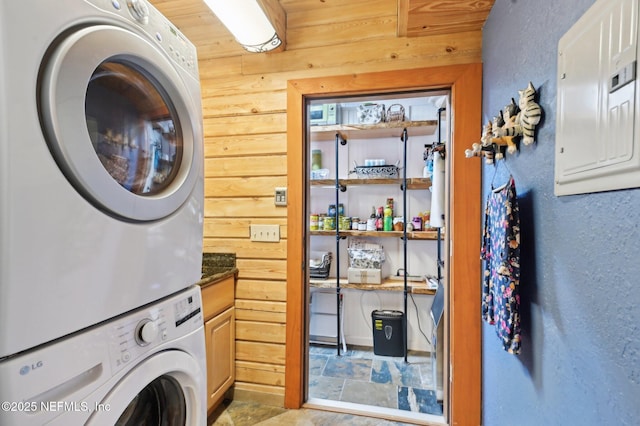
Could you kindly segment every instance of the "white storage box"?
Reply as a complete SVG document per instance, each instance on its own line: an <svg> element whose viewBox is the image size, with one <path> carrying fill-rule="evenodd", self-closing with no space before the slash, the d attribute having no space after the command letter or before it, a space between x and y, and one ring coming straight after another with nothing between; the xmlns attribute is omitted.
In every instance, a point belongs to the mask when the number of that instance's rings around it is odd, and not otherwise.
<svg viewBox="0 0 640 426"><path fill-rule="evenodd" d="M350 267L348 270L348 283L374 284L380 284L382 281L381 269L374 269L354 268Z"/></svg>

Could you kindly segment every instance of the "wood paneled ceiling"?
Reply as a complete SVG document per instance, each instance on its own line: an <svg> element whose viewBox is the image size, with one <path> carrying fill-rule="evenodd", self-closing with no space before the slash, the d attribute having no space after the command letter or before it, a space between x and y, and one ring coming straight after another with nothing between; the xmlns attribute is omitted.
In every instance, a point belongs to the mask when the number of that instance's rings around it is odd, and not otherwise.
<svg viewBox="0 0 640 426"><path fill-rule="evenodd" d="M416 37L481 30L495 0L397 0L397 37ZM205 44L223 46L232 38L202 0L149 0L191 40L198 46ZM287 15L287 27L291 24L289 15L299 20L301 16L313 16L331 11L335 15L335 11L343 9L350 14L358 13L361 8L363 17L370 20L372 11L370 0L260 0L264 2L279 2Z"/></svg>
<svg viewBox="0 0 640 426"><path fill-rule="evenodd" d="M410 37L424 36L477 30L481 30L495 0L398 0L398 35Z"/></svg>

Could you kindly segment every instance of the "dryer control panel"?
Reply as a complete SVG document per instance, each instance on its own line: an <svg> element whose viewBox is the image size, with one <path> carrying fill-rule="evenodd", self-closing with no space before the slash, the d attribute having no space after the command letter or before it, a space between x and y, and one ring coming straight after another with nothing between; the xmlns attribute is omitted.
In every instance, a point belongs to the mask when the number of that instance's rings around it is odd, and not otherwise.
<svg viewBox="0 0 640 426"><path fill-rule="evenodd" d="M196 48L171 22L146 0L84 0L103 11L112 13L133 23L150 39L154 41L156 45L166 52L167 56L176 64L188 72L197 80L199 79Z"/></svg>

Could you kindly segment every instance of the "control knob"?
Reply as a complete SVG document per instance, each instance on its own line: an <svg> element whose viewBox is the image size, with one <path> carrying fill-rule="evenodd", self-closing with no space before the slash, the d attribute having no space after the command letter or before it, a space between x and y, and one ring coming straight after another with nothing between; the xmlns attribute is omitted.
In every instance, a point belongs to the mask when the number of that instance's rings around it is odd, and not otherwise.
<svg viewBox="0 0 640 426"><path fill-rule="evenodd" d="M147 24L149 20L149 9L147 5L144 0L127 0L127 4L130 12L133 17L138 21L143 24Z"/></svg>
<svg viewBox="0 0 640 426"><path fill-rule="evenodd" d="M153 342L157 338L158 334L158 328L155 322L149 319L144 319L146 320L141 321L136 328L135 337L137 343L141 346L145 346Z"/></svg>

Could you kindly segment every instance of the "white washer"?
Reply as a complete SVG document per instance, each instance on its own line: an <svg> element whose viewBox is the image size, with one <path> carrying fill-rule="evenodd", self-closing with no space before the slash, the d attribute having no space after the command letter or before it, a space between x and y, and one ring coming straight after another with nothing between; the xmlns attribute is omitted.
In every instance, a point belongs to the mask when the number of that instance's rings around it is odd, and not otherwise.
<svg viewBox="0 0 640 426"><path fill-rule="evenodd" d="M138 425L147 424L188 425L206 425L206 365L202 306L199 286L194 287L144 308L29 352L0 362L0 424L7 426L52 425Z"/></svg>
<svg viewBox="0 0 640 426"><path fill-rule="evenodd" d="M182 290L200 279L202 248L203 206L203 138L200 87L195 47L165 18L145 0L24 0L0 2L0 325L0 359L57 339Z"/></svg>

